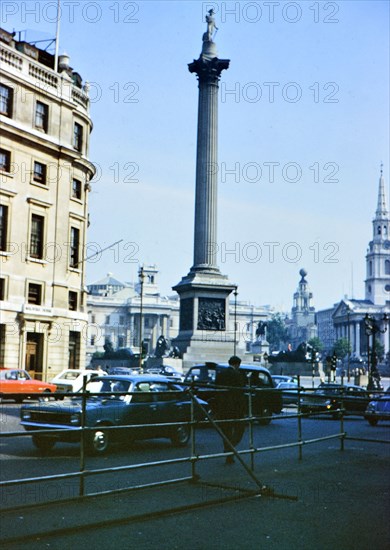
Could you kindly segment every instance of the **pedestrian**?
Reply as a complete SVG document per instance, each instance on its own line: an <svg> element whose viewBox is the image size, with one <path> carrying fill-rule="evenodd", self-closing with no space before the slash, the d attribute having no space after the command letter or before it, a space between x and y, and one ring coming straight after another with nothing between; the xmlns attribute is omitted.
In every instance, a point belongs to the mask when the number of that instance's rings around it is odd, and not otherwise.
<svg viewBox="0 0 390 550"><path fill-rule="evenodd" d="M221 387L217 394L216 405L217 420L232 420L229 422L224 422L218 426L234 448L241 441L245 428L245 424L241 419L245 416L246 406L246 400L244 392L245 382L245 378L239 370L241 359L236 356L232 356L229 360L229 367L220 369L217 373L216 380L216 385ZM226 464L230 464L234 463L234 457L230 455L226 457ZM231 450L224 439L224 452L230 452Z"/></svg>

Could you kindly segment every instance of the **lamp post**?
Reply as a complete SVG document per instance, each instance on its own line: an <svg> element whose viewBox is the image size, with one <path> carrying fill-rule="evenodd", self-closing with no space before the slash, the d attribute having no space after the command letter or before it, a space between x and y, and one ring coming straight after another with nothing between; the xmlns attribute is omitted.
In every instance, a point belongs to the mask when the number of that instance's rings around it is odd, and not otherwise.
<svg viewBox="0 0 390 550"><path fill-rule="evenodd" d="M237 325L237 294L238 296L237 286L235 286L234 291L234 351L233 355L236 355L236 343Z"/></svg>
<svg viewBox="0 0 390 550"><path fill-rule="evenodd" d="M143 373L142 362L143 340L143 292L144 276L144 272L143 267L140 267L138 275L139 275L140 289L140 310L139 333L139 369L141 374Z"/></svg>
<svg viewBox="0 0 390 550"><path fill-rule="evenodd" d="M386 323L389 319L386 313L384 314L382 319L379 321L373 316L367 313L364 318L365 330L367 337L368 374L369 379L367 389L380 389L380 374L377 367L378 361L376 350L376 335L379 333L385 333L387 329L386 325L381 328L380 321ZM371 357L370 356L370 336L372 336Z"/></svg>
<svg viewBox="0 0 390 550"><path fill-rule="evenodd" d="M350 366L351 350L350 331L350 313L351 309L348 305L347 312L347 324L348 346L347 365L347 381L350 382Z"/></svg>

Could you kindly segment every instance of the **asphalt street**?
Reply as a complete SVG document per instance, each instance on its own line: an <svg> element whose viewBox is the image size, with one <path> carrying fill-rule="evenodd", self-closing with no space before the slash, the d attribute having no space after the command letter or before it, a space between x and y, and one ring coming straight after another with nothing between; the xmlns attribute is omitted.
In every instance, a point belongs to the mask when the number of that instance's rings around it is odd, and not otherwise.
<svg viewBox="0 0 390 550"><path fill-rule="evenodd" d="M93 548L184 549L188 550L265 548L278 549L333 549L345 550L388 549L390 540L389 514L390 513L389 444L347 439L342 452L339 439L329 439L303 448L303 458L299 460L296 447L256 454L254 473L261 485L268 487L259 493L258 486L239 462L227 467L222 457L196 463L197 482L182 481L165 486L78 499L59 501L54 493L50 503L33 507L9 502L2 497L1 536L3 548L51 548L62 550L88 544ZM48 464L63 465L64 471L74 470L77 463L77 446L60 447L51 457L38 457L27 436L18 445L11 447L9 440L2 441L2 479L12 479L19 467L19 477L27 477L40 469L46 474ZM345 419L344 427L348 437L390 441L389 423L380 423L374 429L358 416ZM275 420L268 426L256 430L262 446L286 442L286 433L295 432L296 420ZM303 424L304 437L337 432L341 423L330 420L304 419ZM211 430L207 429L200 434L198 451L201 455L220 450L220 443ZM114 464L128 455L126 448L114 451L99 467ZM143 460L157 449L146 442L135 449L136 459ZM169 447L161 443L157 452L166 456ZM144 473L142 480L153 480L152 474ZM247 465L250 461L248 455L242 455ZM177 472L171 468L167 479ZM177 467L178 478L182 473Z"/></svg>

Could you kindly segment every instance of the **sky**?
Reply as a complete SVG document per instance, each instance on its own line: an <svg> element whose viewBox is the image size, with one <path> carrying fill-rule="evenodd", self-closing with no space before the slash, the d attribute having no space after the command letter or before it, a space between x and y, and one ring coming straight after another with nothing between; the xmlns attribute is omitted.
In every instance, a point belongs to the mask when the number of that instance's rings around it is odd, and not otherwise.
<svg viewBox="0 0 390 550"><path fill-rule="evenodd" d="M385 1L292 2L88 1L61 0L59 52L70 55L70 65L90 84L91 114L94 126L90 143L90 159L98 166L89 200L90 221L86 257L110 247L87 261L87 283L95 282L110 272L120 281L136 281L139 264L156 264L159 270L160 294L173 295L172 289L193 265L195 171L198 91L196 76L188 72L188 64L200 56L206 11L214 7L218 30L214 38L220 58L230 59L230 68L222 73L219 94L218 208L218 266L238 288L238 298L256 305L270 305L280 311L289 311L300 278L299 270L305 267L316 310L328 308L345 296L364 299L365 255L372 236L372 221L376 208L381 161L389 200L389 3ZM21 36L29 41L55 37L56 1L2 1L1 26L7 30L26 31Z"/></svg>

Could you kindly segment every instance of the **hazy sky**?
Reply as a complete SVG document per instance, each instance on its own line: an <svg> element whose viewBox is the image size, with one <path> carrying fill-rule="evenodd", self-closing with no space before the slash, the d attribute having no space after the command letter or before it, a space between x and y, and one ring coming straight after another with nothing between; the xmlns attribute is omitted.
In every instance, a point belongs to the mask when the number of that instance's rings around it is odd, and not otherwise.
<svg viewBox="0 0 390 550"><path fill-rule="evenodd" d="M171 288L188 272L193 262L193 233L198 82L186 66L200 55L205 12L214 6L218 31L215 38L220 58L231 59L230 68L222 73L219 108L219 150L218 265L239 288L239 299L290 311L301 268L306 267L316 309L329 307L345 295L364 299L365 253L372 234L372 220L376 207L380 164L383 160L386 183L389 179L389 5L388 1L290 2L133 2L109 0L98 2L62 0L60 42L60 53L69 53L72 67L91 83L91 113L94 123L89 155L99 168L90 196L90 219L88 255L123 238L122 243L88 263L87 280L92 283L110 271L120 280L135 281L139 263L158 264L161 294L172 294ZM56 0L41 2L2 1L2 26L8 30L27 30L27 40L54 37Z"/></svg>

